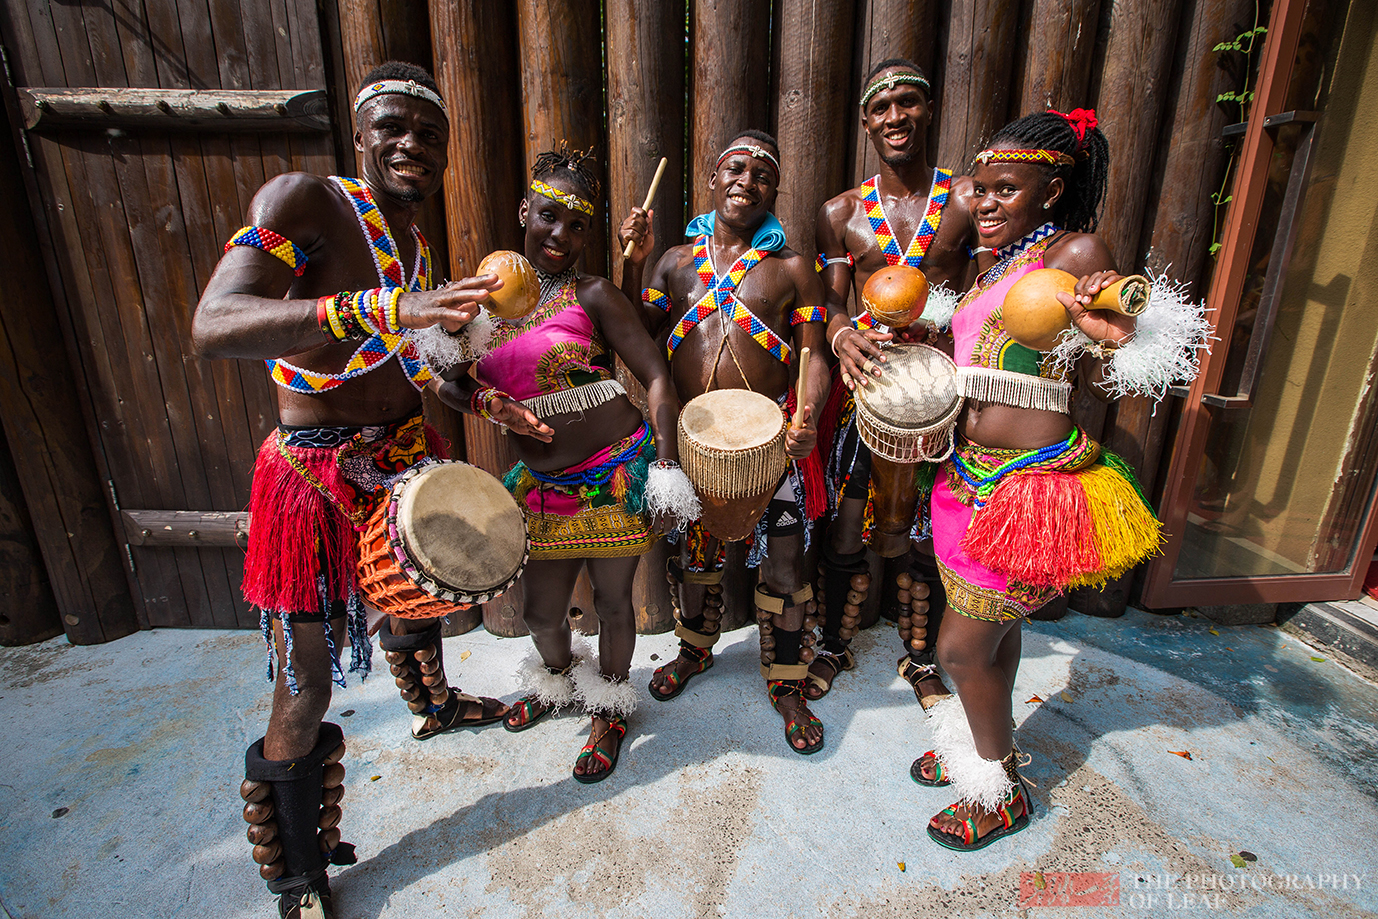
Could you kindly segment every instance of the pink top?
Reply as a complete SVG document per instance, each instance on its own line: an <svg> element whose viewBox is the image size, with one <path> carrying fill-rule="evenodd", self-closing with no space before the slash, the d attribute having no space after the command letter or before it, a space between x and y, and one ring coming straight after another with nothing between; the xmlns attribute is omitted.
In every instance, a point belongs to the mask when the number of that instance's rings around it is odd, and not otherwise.
<svg viewBox="0 0 1378 919"><path fill-rule="evenodd" d="M1044 254L1050 239L1043 239L1031 245L1005 266L1003 271L997 274L998 264L977 279L977 283L964 295L954 314L951 327L954 338L954 361L960 367L978 367L1005 370L1037 376L1047 376L1042 369L1042 353L1019 344L1010 337L1003 326L1002 309L1005 298L1011 287L1024 275L1044 267Z"/></svg>
<svg viewBox="0 0 1378 919"><path fill-rule="evenodd" d="M490 352L476 364L476 377L483 385L496 387L519 401L614 377L610 356L596 328L577 300L575 284L572 280L553 297L515 325L497 319Z"/></svg>

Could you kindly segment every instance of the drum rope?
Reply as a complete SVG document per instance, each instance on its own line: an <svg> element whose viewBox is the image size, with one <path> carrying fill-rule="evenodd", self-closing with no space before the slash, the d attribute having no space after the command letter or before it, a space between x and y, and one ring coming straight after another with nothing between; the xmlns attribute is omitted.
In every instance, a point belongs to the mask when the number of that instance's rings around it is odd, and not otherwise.
<svg viewBox="0 0 1378 919"><path fill-rule="evenodd" d="M717 311L721 319L722 331L722 336L713 364L708 383L707 391L713 391L715 387L716 375L724 347L727 350L748 391L755 392L743 367L730 343L729 328L729 321L725 313Z"/></svg>

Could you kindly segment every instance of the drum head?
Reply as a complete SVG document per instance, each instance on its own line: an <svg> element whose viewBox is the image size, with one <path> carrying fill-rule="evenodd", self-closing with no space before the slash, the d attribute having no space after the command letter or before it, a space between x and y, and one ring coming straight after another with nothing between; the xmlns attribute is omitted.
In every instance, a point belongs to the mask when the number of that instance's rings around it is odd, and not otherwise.
<svg viewBox="0 0 1378 919"><path fill-rule="evenodd" d="M882 365L881 377L869 377L870 386L858 386L855 392L856 401L878 419L893 427L920 430L947 416L961 399L958 388L955 363L943 353L929 346L900 344L885 348L886 363Z"/></svg>
<svg viewBox="0 0 1378 919"><path fill-rule="evenodd" d="M761 447L776 439L785 423L780 407L768 397L747 390L725 389L705 393L691 400L682 410L680 423L684 433L697 443L714 450L732 452Z"/></svg>
<svg viewBox="0 0 1378 919"><path fill-rule="evenodd" d="M436 463L407 480L397 503L397 526L407 554L424 573L444 585L467 594L478 594L504 584L521 568L526 552L526 529L524 519L514 499L497 479L476 467L461 463Z"/></svg>

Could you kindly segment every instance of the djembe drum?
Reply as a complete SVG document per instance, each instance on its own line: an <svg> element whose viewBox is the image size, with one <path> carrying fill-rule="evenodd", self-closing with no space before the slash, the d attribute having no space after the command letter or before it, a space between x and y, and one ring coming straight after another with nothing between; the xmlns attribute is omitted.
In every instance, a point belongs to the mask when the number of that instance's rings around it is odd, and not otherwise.
<svg viewBox="0 0 1378 919"><path fill-rule="evenodd" d="M527 530L521 509L499 481L481 469L461 462L441 461L418 464L400 477L371 516L360 542L359 583L366 602L380 611L401 618L421 619L438 617L491 600L508 590L518 579L528 558Z"/></svg>
<svg viewBox="0 0 1378 919"><path fill-rule="evenodd" d="M896 557L907 551L917 495L916 463L946 459L953 451L956 421L962 406L954 361L941 351L926 345L898 344L887 348L881 376L869 378L870 385L855 389L856 421L860 437L871 450L875 524L872 546L881 557Z"/></svg>
<svg viewBox="0 0 1378 919"><path fill-rule="evenodd" d="M770 398L747 390L725 389L702 394L685 405L680 415L678 433L680 463L701 498L703 527L723 542L741 541L750 535L777 488L787 465L785 442L787 423L779 406Z"/></svg>

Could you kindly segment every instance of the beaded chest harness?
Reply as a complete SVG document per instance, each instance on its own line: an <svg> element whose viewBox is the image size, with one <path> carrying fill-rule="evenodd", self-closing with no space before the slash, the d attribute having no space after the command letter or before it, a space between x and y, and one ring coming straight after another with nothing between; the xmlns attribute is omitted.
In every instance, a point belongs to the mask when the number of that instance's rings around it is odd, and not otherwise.
<svg viewBox="0 0 1378 919"><path fill-rule="evenodd" d="M747 272L766 255L754 247L737 259L725 274L717 276L708 251L706 235L700 235L694 240L693 249L695 268L701 281L707 289L705 296L682 316L673 329L667 343L667 357L672 358L674 351L687 334L703 320L720 310L775 358L783 363L789 364L792 348L736 298L735 291Z"/></svg>
<svg viewBox="0 0 1378 919"><path fill-rule="evenodd" d="M269 360L265 362L275 383L294 392L315 394L329 391L376 368L395 355L411 384L420 391L432 377L431 371L418 354L407 329L397 333L377 332L363 342L340 373L320 373L295 366L284 360ZM424 238L414 224L411 229L418 254L409 284L398 256L399 250L386 221L365 184L353 178L334 176L333 180L351 203L370 249L382 287L386 290L424 291L431 288L430 251Z"/></svg>
<svg viewBox="0 0 1378 919"><path fill-rule="evenodd" d="M951 171L940 168L935 168L925 214L907 251L901 253L885 212L879 194L879 175L874 176L861 185L866 190L863 199L871 228L888 265L894 266L902 263L915 268L919 266L938 230L943 208L949 197L952 175Z"/></svg>

